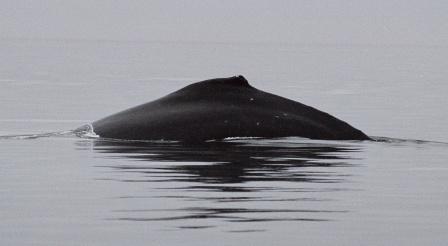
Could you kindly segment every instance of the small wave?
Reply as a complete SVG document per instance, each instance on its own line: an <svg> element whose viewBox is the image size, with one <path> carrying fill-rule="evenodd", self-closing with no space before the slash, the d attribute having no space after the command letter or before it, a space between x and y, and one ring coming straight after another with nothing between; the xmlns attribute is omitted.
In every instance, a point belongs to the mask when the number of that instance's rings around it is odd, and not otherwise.
<svg viewBox="0 0 448 246"><path fill-rule="evenodd" d="M132 140L122 139L106 138L102 138L97 134L94 131L94 127L90 124L86 124L72 131L74 135L78 137L85 138L92 138L96 139L101 138L102 141L115 142L121 142L125 143L134 142L139 143L137 142L148 143L177 143L180 141L170 140L161 139L159 140Z"/></svg>
<svg viewBox="0 0 448 246"><path fill-rule="evenodd" d="M183 141L161 139L157 140L131 140L107 138L102 138L94 132L94 127L90 124L86 124L74 130L28 134L6 135L0 135L0 140L20 140L44 138L55 137L76 137L90 139L100 139L105 141L120 142L136 142L159 143L178 143ZM222 142L258 141L262 142L266 140L273 141L292 141L290 142L303 141L321 143L334 143L334 141L328 140L316 140L298 137L289 137L271 138L248 136L236 136L234 137L227 137L223 139L214 139L206 140L205 142ZM372 142L392 144L400 145L403 144L416 144L423 145L427 144L431 145L448 146L448 142L447 142L413 139L405 139L385 137L375 136L369 136ZM352 142L359 143L359 141L354 141L346 140L344 141L337 141L347 144Z"/></svg>
<svg viewBox="0 0 448 246"><path fill-rule="evenodd" d="M426 140L412 139L407 139L393 138L387 137L373 136L369 136L372 140L372 141L385 143L398 144L405 144L409 143L416 144L431 144L444 145L448 145L448 143L447 142L435 141Z"/></svg>
<svg viewBox="0 0 448 246"><path fill-rule="evenodd" d="M100 136L95 133L91 124L86 124L74 130L73 132L76 136L84 138L99 138Z"/></svg>
<svg viewBox="0 0 448 246"><path fill-rule="evenodd" d="M19 140L36 139L40 138L57 137L75 137L73 136L84 138L99 138L99 136L93 131L93 127L89 124L80 127L74 130L63 131L53 132L44 133L30 134L7 135L0 136L0 140Z"/></svg>
<svg viewBox="0 0 448 246"><path fill-rule="evenodd" d="M257 139L261 139L261 137L244 136L238 137L234 136L236 137L227 137L222 140L226 141L239 140L246 140Z"/></svg>
<svg viewBox="0 0 448 246"><path fill-rule="evenodd" d="M4 140L8 139L13 140L20 140L33 139L51 137L71 136L73 136L73 131L61 131L59 132L40 133L38 134L28 134L10 135L6 135L0 136L0 140Z"/></svg>
<svg viewBox="0 0 448 246"><path fill-rule="evenodd" d="M73 120L67 119L69 120L50 119L0 119L0 122L4 122L21 123L84 123L90 121L88 120Z"/></svg>

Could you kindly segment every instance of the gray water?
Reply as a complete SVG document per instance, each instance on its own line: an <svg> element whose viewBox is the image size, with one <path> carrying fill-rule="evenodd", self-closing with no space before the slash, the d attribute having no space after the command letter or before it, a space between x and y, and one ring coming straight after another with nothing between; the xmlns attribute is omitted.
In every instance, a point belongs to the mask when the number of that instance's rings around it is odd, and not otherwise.
<svg viewBox="0 0 448 246"><path fill-rule="evenodd" d="M0 40L0 47L0 230L0 245L295 245L446 245L448 222L448 157L447 68L448 46L383 45L318 45L287 43L116 42L111 41L41 40ZM67 133L44 135L50 132L67 131L120 110L155 99L193 82L214 77L226 77L243 74L253 86L316 107L343 119L372 136L388 137L383 141L316 141L298 138L266 139L240 139L212 142L194 146L163 142L143 143L121 142L82 137Z"/></svg>

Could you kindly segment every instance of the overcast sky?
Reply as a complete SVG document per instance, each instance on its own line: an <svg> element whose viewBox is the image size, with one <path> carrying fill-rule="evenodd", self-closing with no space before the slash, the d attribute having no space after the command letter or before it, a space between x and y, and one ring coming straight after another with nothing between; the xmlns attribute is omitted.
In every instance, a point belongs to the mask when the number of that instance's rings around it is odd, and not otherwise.
<svg viewBox="0 0 448 246"><path fill-rule="evenodd" d="M0 0L0 38L84 39L130 40L135 41L198 41L271 42L359 44L407 44L430 45L448 45L448 0L368 0L348 0L344 1L330 0L319 1L313 0L188 0L181 1L157 0L131 0L127 1L99 0Z"/></svg>

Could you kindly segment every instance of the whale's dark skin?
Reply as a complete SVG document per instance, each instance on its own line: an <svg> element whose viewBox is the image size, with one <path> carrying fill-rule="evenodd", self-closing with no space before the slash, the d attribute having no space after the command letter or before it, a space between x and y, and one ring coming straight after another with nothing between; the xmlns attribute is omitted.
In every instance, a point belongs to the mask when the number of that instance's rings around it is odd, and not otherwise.
<svg viewBox="0 0 448 246"><path fill-rule="evenodd" d="M338 140L366 140L371 139L361 131L338 119L326 113L300 103L253 88L243 76L236 77L212 79L192 84L157 100L128 109L99 120L92 123L94 132L101 137L107 138L133 140L174 140L188 142L194 142L231 137L263 137L267 138L295 136L313 139Z"/></svg>

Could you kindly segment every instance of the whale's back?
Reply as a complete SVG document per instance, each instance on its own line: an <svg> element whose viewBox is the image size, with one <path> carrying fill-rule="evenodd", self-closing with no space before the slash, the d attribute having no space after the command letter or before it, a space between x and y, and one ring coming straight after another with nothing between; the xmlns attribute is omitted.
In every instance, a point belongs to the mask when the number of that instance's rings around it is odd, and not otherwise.
<svg viewBox="0 0 448 246"><path fill-rule="evenodd" d="M251 86L243 76L208 80L192 84L157 100L131 108L92 123L95 133L102 137L121 139L144 140L162 140L200 141L212 139L220 139L228 137L277 137L296 136L317 139L361 140L369 139L365 134L346 123L326 113L301 103L259 90Z"/></svg>

